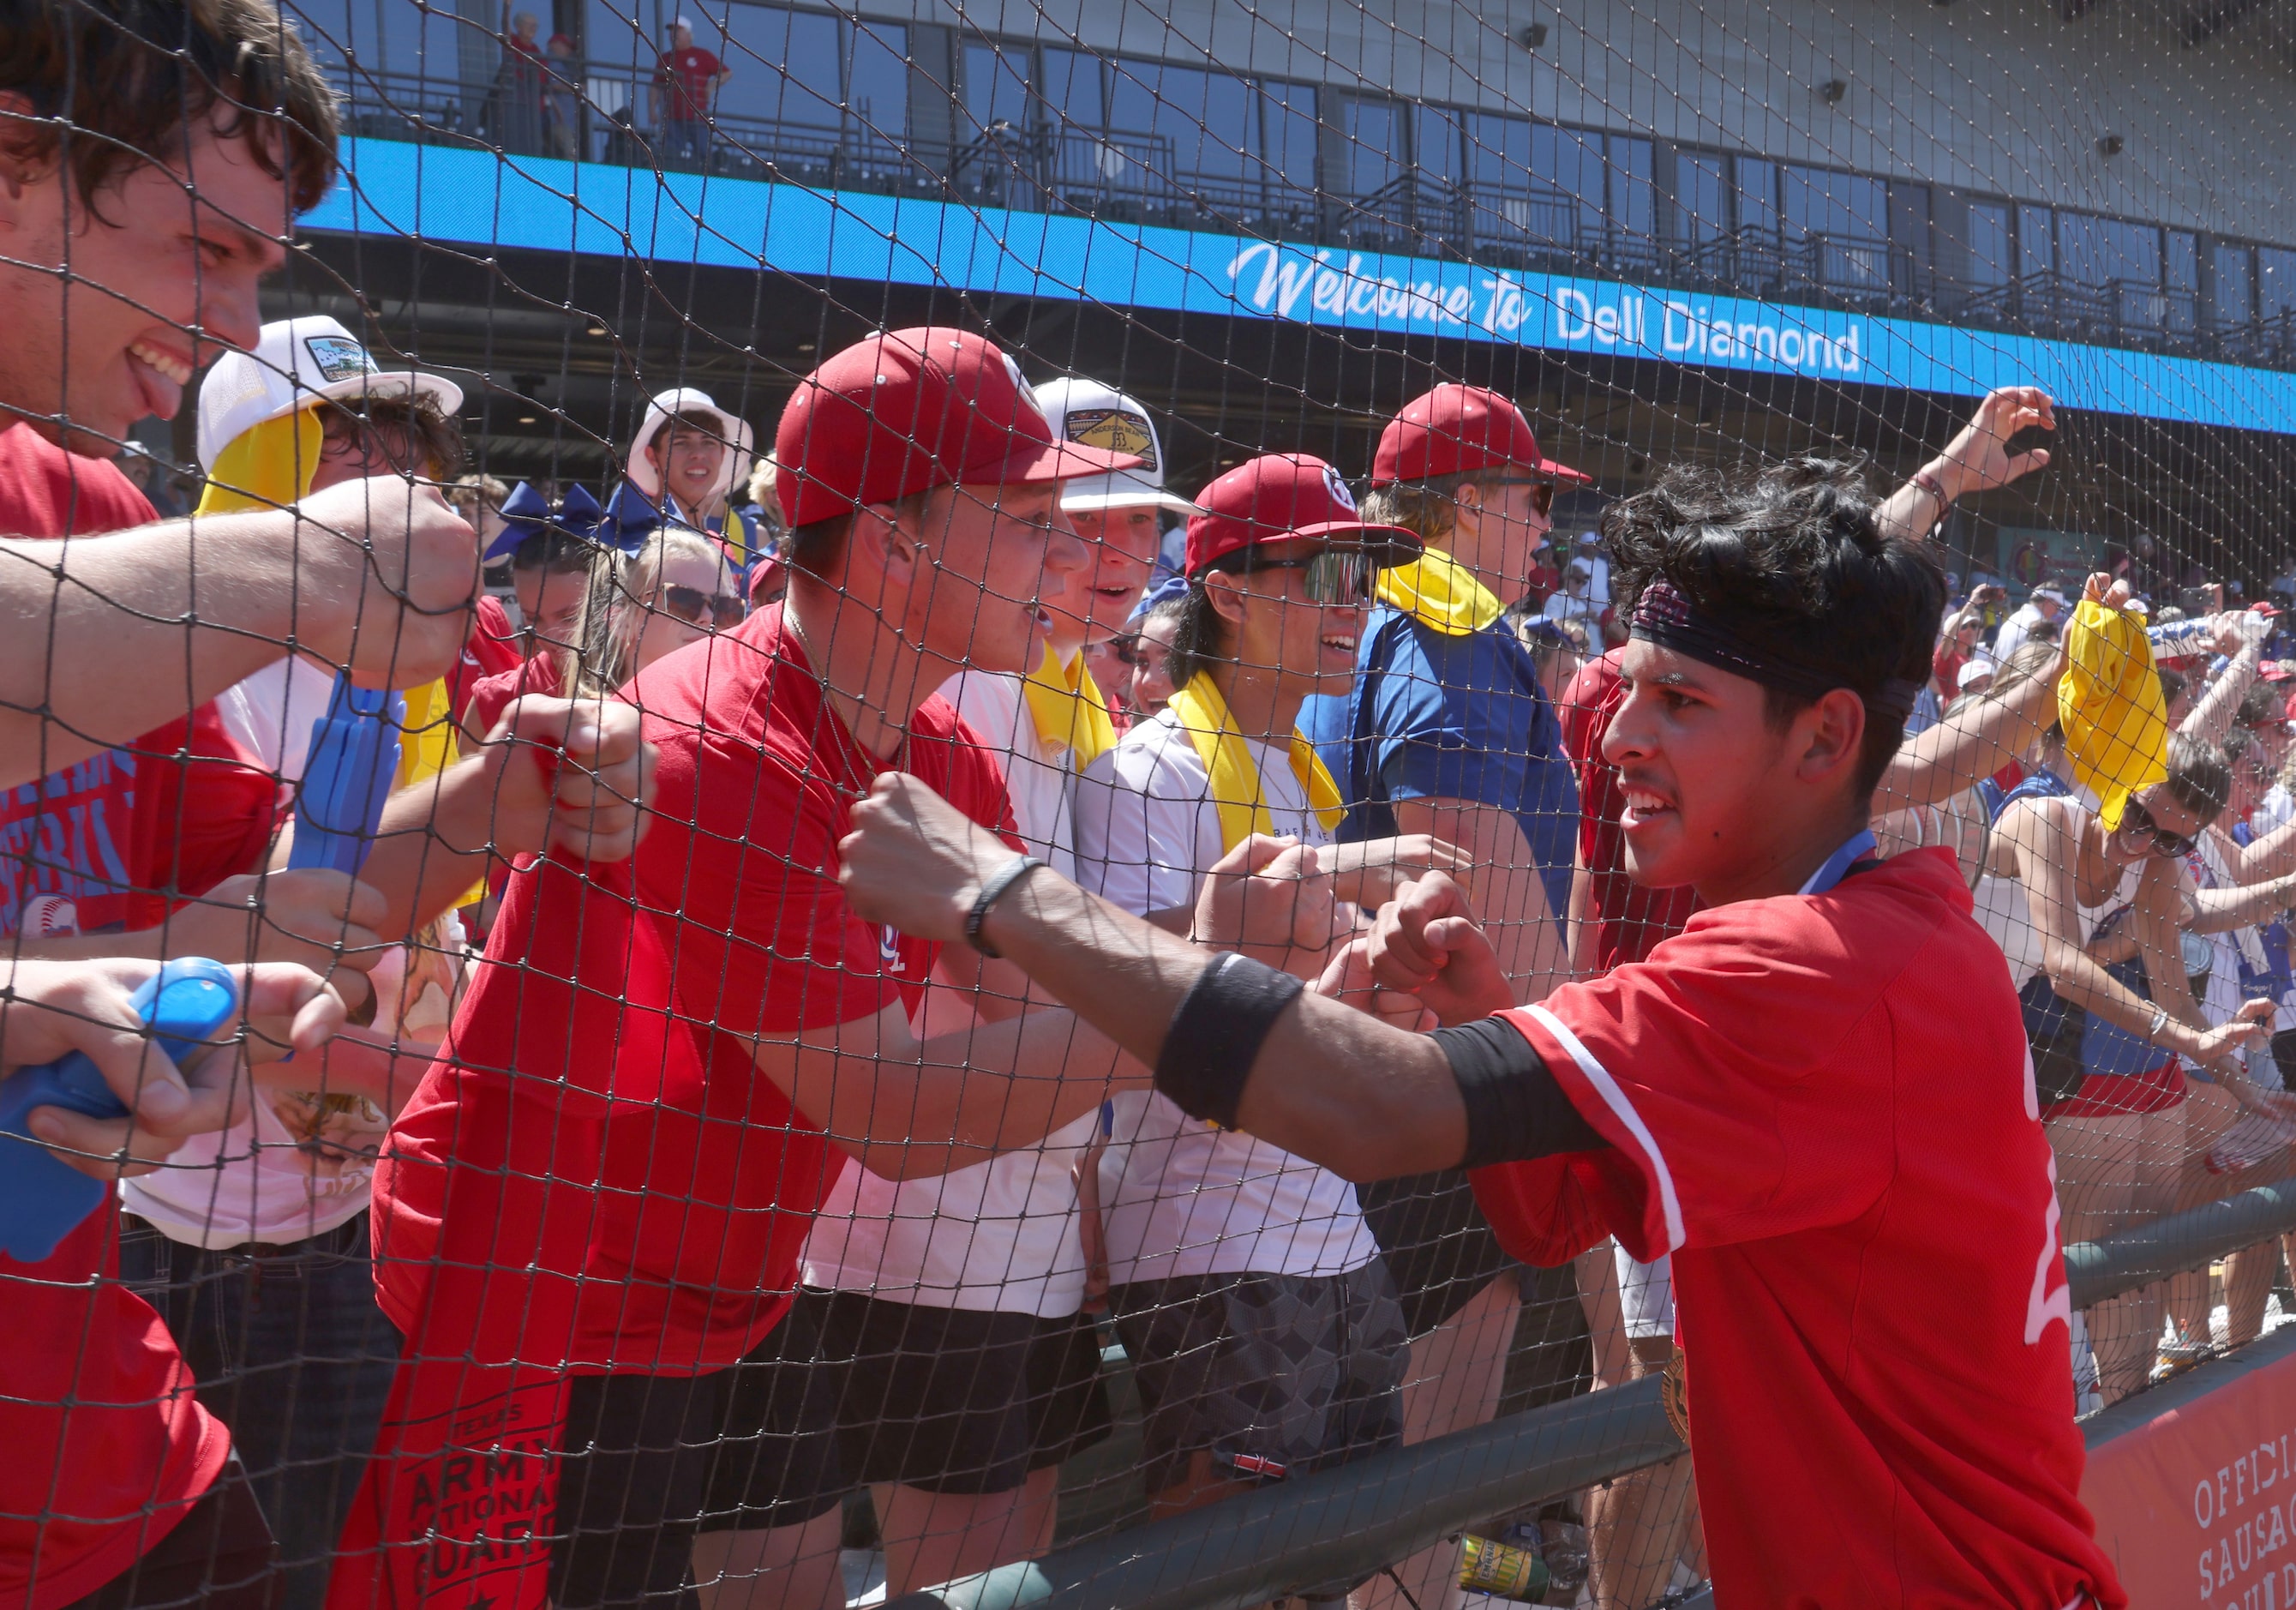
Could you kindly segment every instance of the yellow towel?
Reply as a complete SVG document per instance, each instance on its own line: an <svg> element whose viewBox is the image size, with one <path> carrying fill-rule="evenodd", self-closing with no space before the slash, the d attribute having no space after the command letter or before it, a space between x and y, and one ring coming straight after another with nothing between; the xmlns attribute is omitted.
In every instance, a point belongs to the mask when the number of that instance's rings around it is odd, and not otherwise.
<svg viewBox="0 0 2296 1610"><path fill-rule="evenodd" d="M1253 833L1274 835L1275 828L1265 801L1259 770L1210 674L1201 671L1172 697L1168 704L1210 773L1210 796L1218 808L1224 849L1232 849ZM1311 743L1294 728L1290 739L1290 761L1312 808L1327 831L1336 831L1344 811L1338 786Z"/></svg>
<svg viewBox="0 0 2296 1610"><path fill-rule="evenodd" d="M1464 636L1489 626L1503 613L1503 605L1473 575L1447 554L1431 546L1414 563L1381 572L1375 589L1379 599L1446 636Z"/></svg>
<svg viewBox="0 0 2296 1610"><path fill-rule="evenodd" d="M292 505L309 492L324 437L315 408L305 407L292 414L258 423L232 440L219 452L196 512L201 515Z"/></svg>
<svg viewBox="0 0 2296 1610"><path fill-rule="evenodd" d="M2128 796L2165 779L2170 729L2148 638L2142 620L2086 600L2076 608L2067 630L2068 668L2058 687L2059 714L2076 780L2100 798L2102 821L2108 831L2118 830Z"/></svg>
<svg viewBox="0 0 2296 1610"><path fill-rule="evenodd" d="M1079 653L1071 669L1062 666L1047 643L1040 663L1027 678L1023 690L1039 739L1048 743L1069 749L1074 755L1074 769L1079 774L1098 756L1116 745L1116 732L1104 699Z"/></svg>

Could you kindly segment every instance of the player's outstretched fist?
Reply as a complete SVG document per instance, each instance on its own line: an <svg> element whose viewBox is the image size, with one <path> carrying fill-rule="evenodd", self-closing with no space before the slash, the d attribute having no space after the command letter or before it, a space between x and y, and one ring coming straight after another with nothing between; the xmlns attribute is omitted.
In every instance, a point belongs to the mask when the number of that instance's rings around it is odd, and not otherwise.
<svg viewBox="0 0 2296 1610"><path fill-rule="evenodd" d="M866 922L890 926L915 938L955 944L964 941L966 919L985 883L1016 858L1011 845L977 824L915 776L889 771L875 777L868 793L850 809L851 832L840 842L840 883L852 909Z"/></svg>
<svg viewBox="0 0 2296 1610"><path fill-rule="evenodd" d="M1381 986L1416 996L1446 1026L1476 1021L1517 1004L1495 950L1459 884L1439 871L1406 884L1381 909L1368 942L1372 973Z"/></svg>
<svg viewBox="0 0 2296 1610"><path fill-rule="evenodd" d="M1313 987L1316 994L1360 1009L1390 1024L1410 1031L1423 1032L1439 1025L1434 1014L1414 995L1387 988L1379 982L1371 965L1371 936L1367 934L1350 940L1334 956Z"/></svg>

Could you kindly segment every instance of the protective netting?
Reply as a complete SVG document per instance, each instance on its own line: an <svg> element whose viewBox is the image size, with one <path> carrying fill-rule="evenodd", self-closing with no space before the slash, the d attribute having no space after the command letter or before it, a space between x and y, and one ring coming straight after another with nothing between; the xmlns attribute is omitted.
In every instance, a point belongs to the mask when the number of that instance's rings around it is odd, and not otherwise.
<svg viewBox="0 0 2296 1610"><path fill-rule="evenodd" d="M1032 1560L936 1604L1595 1604L1851 1602L1882 1570L1923 1602L2122 1603L2079 1512L2078 1419L2281 1323L2292 1139L2296 565L2287 545L2296 339L2287 13L2266 4L1751 7L1008 6L859 12L722 0L14 0L0 12L0 1598L30 1606L815 1606L877 1602ZM1470 1515L1408 1448L1605 1402ZM1220 1541L1211 1507L1267 1502L1254 1538ZM2239 1198L2251 1246L2200 1211Z"/></svg>

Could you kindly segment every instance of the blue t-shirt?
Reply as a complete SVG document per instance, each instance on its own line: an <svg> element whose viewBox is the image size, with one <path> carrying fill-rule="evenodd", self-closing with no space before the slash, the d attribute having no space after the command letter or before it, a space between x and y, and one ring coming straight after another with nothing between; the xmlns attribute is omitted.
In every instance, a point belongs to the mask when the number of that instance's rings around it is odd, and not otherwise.
<svg viewBox="0 0 2296 1610"><path fill-rule="evenodd" d="M1556 920L1567 912L1578 828L1578 800L1575 779L1563 753L1559 722L1537 678L1532 654L1502 623L1460 637L1439 633L1385 605L1374 606L1359 648L1357 680L1349 696L1308 698L1299 718L1299 729L1315 743L1338 784L1348 811L1337 835L1344 842L1395 835L1394 801L1449 797L1502 808L1513 814L1531 850Z"/></svg>

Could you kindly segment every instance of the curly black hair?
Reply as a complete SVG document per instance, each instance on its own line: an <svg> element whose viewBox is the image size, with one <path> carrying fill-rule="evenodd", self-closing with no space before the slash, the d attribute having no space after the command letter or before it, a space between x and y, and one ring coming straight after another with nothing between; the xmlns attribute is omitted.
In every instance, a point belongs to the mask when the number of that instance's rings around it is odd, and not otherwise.
<svg viewBox="0 0 2296 1610"><path fill-rule="evenodd" d="M1671 470L1652 489L1615 504L1602 521L1615 597L1626 611L1652 581L1664 578L1694 608L1779 661L1824 669L1872 702L1891 678L1916 685L1927 679L1946 597L1945 576L1927 543L1882 535L1864 482L1863 462L1808 456L1784 461L1748 478L1687 465ZM1901 722L1870 711L1856 784L1869 794L1903 741ZM1766 687L1767 719L1781 727L1810 701L1775 687Z"/></svg>

